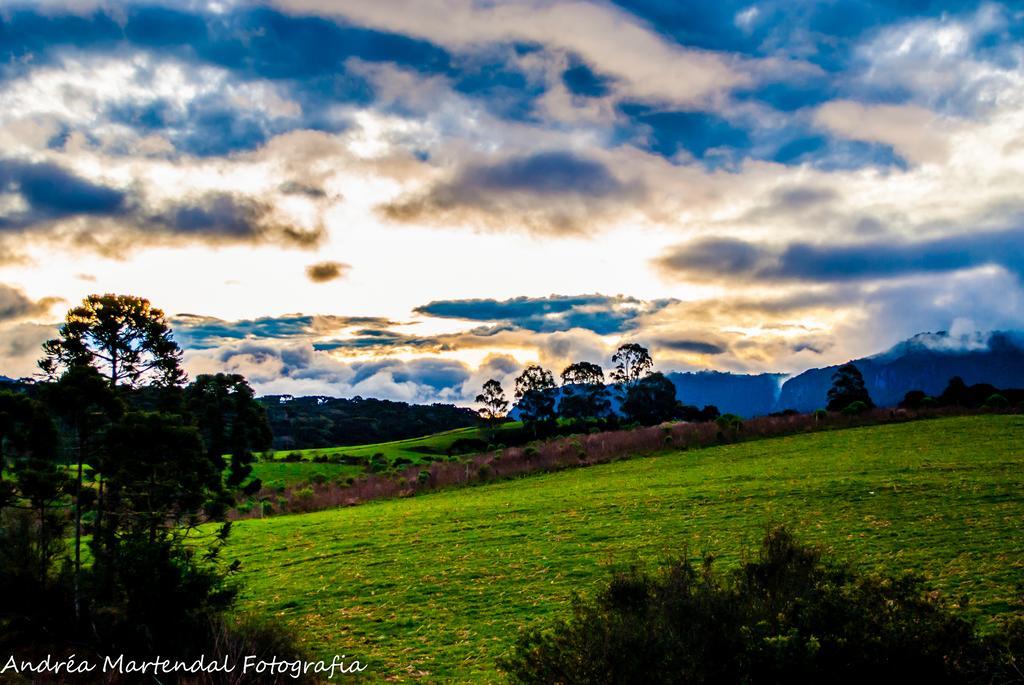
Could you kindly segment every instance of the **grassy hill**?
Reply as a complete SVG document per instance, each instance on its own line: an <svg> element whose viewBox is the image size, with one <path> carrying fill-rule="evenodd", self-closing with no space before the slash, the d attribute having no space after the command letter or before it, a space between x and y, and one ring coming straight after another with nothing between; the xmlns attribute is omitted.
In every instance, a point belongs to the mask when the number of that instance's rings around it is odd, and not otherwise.
<svg viewBox="0 0 1024 685"><path fill-rule="evenodd" d="M424 464L440 458L447 458L449 450L456 441L477 441L488 442L485 428L468 427L441 432L423 437L371 444L273 452L269 459L253 464L253 478L259 478L265 483L278 483L289 486L305 482L315 473L320 473L330 479L358 476L366 471L365 464L376 454L382 454L390 464L402 459L411 464ZM503 433L519 430L522 426L521 422L508 422L497 429L495 440L501 442ZM333 459L340 457L348 457L362 460L361 464L312 462L314 458ZM299 461L285 461L289 455L298 455Z"/></svg>
<svg viewBox="0 0 1024 685"><path fill-rule="evenodd" d="M318 655L342 654L370 661L373 678L495 681L494 658L508 648L519 627L565 614L573 592L588 593L607 578L608 565L652 561L683 552L715 551L727 565L757 542L770 523L790 523L802 537L873 568L924 572L934 585L952 597L970 596L972 609L984 618L1010 610L1024 578L1024 558L1018 553L1024 521L1024 416L991 414L808 434L662 455L346 509L237 523L228 556L242 560L243 606L294 624Z"/></svg>

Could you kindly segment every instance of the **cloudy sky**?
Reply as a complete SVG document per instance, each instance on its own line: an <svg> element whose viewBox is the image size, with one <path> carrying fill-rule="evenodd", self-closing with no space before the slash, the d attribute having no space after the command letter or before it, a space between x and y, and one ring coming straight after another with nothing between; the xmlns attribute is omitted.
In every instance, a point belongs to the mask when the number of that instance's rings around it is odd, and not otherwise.
<svg viewBox="0 0 1024 685"><path fill-rule="evenodd" d="M488 377L508 378L532 360L558 371L570 360L602 362L621 341L649 345L660 368L791 372L874 353L920 331L1016 329L1024 325L1024 14L1018 5L914 0L629 1L303 0L155 4L47 1L0 4L0 375L27 375L66 309L91 292L144 295L170 315L191 374L225 369L246 374L261 393L354 395L465 403Z"/></svg>

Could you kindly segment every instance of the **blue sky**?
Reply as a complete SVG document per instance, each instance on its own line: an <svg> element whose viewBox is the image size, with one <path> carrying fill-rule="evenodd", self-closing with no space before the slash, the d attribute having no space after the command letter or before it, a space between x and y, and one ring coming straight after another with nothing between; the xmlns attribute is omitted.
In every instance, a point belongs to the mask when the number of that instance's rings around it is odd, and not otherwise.
<svg viewBox="0 0 1024 685"><path fill-rule="evenodd" d="M129 292L147 297L172 315L191 373L227 369L247 374L262 392L316 393L467 402L491 376L506 380L535 360L557 371L571 361L605 364L616 345L635 340L651 347L660 368L795 371L871 354L920 331L1018 329L1023 321L1024 58L1022 10L1012 4L932 1L596 2L537 0L503 3L447 0L119 3L45 1L0 7L0 374L29 375L39 347L69 306L90 292Z"/></svg>

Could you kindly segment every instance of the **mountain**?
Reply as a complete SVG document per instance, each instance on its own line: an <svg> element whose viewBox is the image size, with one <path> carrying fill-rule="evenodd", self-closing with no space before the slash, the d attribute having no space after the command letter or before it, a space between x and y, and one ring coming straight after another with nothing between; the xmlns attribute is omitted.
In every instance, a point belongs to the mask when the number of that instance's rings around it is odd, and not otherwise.
<svg viewBox="0 0 1024 685"><path fill-rule="evenodd" d="M714 405L723 413L732 413L747 417L767 414L774 410L780 386L787 374L765 373L756 375L738 374L715 371L702 371L700 372L674 372L666 375L676 387L677 398L685 404L698 406Z"/></svg>
<svg viewBox="0 0 1024 685"><path fill-rule="evenodd" d="M919 389L930 395L940 394L952 376L960 376L966 384L987 383L1004 388L1024 386L1024 337L1018 332L998 331L957 336L942 331L935 333L922 333L900 343L883 353L853 361L864 377L866 386L878 406L896 406L908 390ZM824 406L832 376L839 365L808 370L784 382L775 409L791 408L803 411L810 411Z"/></svg>

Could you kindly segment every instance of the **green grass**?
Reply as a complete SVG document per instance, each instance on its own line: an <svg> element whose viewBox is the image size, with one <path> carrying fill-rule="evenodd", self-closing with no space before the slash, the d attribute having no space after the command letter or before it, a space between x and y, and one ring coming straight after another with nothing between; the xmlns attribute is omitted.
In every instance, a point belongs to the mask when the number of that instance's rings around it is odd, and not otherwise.
<svg viewBox="0 0 1024 685"><path fill-rule="evenodd" d="M237 523L227 557L242 560L243 608L271 615L294 625L316 654L348 654L370 662L372 679L491 682L500 679L493 662L513 643L519 628L565 615L573 592L590 593L607 580L609 564L656 561L688 549L694 556L704 549L720 554L721 564L735 564L741 553L752 548L770 524L789 523L801 537L872 569L923 572L933 585L953 597L970 596L974 611L984 618L1009 611L1024 577L1024 416L989 415L807 434L663 455L332 511Z"/></svg>
<svg viewBox="0 0 1024 685"><path fill-rule="evenodd" d="M358 477L366 471L363 466L355 465L324 463L274 461L276 462L254 462L252 477L261 479L264 485L270 487L282 486L289 487L305 484L316 474L323 474L329 481L342 480L348 477Z"/></svg>
<svg viewBox="0 0 1024 685"><path fill-rule="evenodd" d="M352 456L368 459L375 454L382 453L390 462L400 457L409 459L418 464L431 455L446 455L449 447L458 439L487 439L487 429L476 427L467 427L433 434L428 436L381 443L350 446L343 446L297 450L279 450L274 453L274 458L280 459L293 452L301 455L303 459L310 460L317 456ZM522 428L521 422L510 422L501 425L496 431L496 442L501 442L503 433Z"/></svg>

